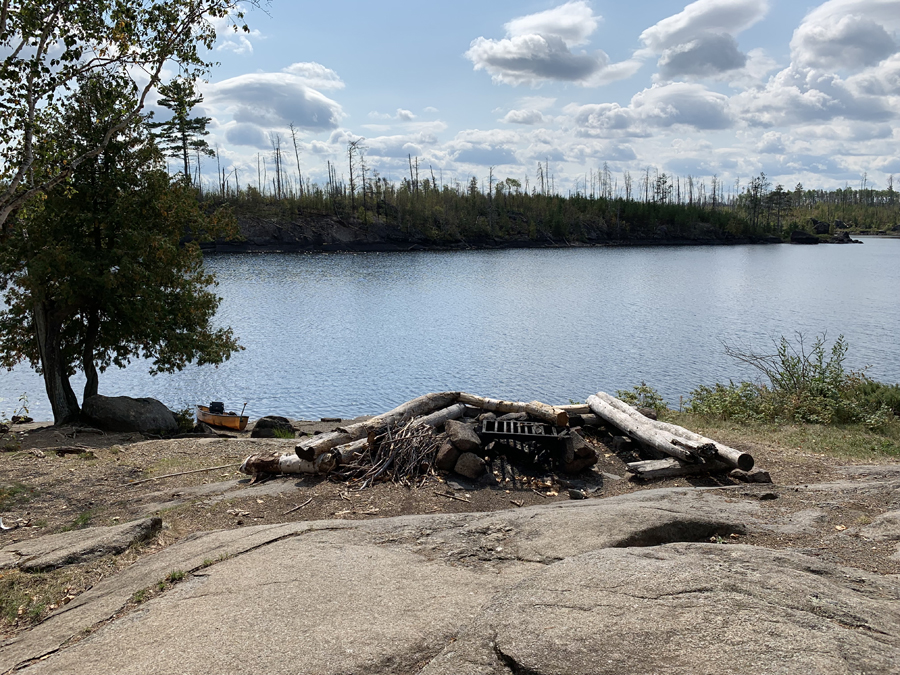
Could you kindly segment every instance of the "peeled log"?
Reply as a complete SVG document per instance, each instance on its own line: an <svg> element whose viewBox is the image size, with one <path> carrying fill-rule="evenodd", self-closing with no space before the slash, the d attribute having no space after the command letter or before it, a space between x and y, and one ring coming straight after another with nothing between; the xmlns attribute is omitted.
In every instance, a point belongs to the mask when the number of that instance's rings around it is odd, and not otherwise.
<svg viewBox="0 0 900 675"><path fill-rule="evenodd" d="M436 428L444 424L450 420L456 420L464 416L466 409L466 405L462 403L458 403L415 420L415 425L427 425Z"/></svg>
<svg viewBox="0 0 900 675"><path fill-rule="evenodd" d="M751 470L755 462L753 457L748 453L740 451L698 434L680 426L660 421L644 418L639 412L622 401L603 392L597 392L596 397L604 401L613 407L633 417L638 417L646 423L657 429L667 432L693 443L703 446L711 445L715 446L717 458L734 468L738 468L745 471Z"/></svg>
<svg viewBox="0 0 900 675"><path fill-rule="evenodd" d="M647 479L684 476L727 471L731 468L725 463L717 461L704 464L687 464L675 458L669 458L660 460L651 460L626 464L629 470L636 478Z"/></svg>
<svg viewBox="0 0 900 675"><path fill-rule="evenodd" d="M609 404L596 396L592 396L587 399L590 406L594 413L606 420L633 438L648 446L688 463L695 463L699 458L688 448L684 447L683 440L666 431L658 430L646 423L647 419L639 420ZM682 440L682 444L673 443Z"/></svg>
<svg viewBox="0 0 900 675"><path fill-rule="evenodd" d="M536 401L528 403L506 401L481 397L466 393L461 393L458 398L459 402L474 406L491 412L510 413L524 412L543 421L553 425L563 427L568 425L568 413L564 410Z"/></svg>
<svg viewBox="0 0 900 675"><path fill-rule="evenodd" d="M312 460L340 445L344 445L368 437L369 433L395 424L403 419L426 415L456 403L459 397L459 392L443 392L423 395L403 404L392 410L370 419L344 428L338 431L319 435L305 440L296 446L295 451L299 459Z"/></svg>
<svg viewBox="0 0 900 675"><path fill-rule="evenodd" d="M556 409L564 411L570 415L581 415L590 413L590 407L586 404L570 404L566 405L562 405L554 406Z"/></svg>

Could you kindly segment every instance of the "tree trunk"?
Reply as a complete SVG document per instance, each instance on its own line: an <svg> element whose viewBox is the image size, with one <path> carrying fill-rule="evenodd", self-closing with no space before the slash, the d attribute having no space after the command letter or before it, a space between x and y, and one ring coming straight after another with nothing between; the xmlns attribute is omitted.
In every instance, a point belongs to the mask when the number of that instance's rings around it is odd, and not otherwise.
<svg viewBox="0 0 900 675"><path fill-rule="evenodd" d="M458 419L463 416L466 409L465 404L459 403L419 418L415 421L417 425L427 425L435 428L439 427L449 420L453 420Z"/></svg>
<svg viewBox="0 0 900 675"><path fill-rule="evenodd" d="M98 393L98 373L94 361L94 348L99 330L99 318L97 310L91 310L90 314L87 321L85 337L82 356L82 368L86 378L82 400L84 401Z"/></svg>
<svg viewBox="0 0 900 675"><path fill-rule="evenodd" d="M78 421L80 412L79 405L66 373L60 349L61 327L60 323L44 303L35 303L33 310L33 317L41 364L41 368L47 395L50 402L56 425Z"/></svg>
<svg viewBox="0 0 900 675"><path fill-rule="evenodd" d="M705 473L724 472L729 471L731 467L722 462L718 461L702 464L688 464L674 458L642 461L627 464L628 470L637 478L648 480L658 478L700 475Z"/></svg>

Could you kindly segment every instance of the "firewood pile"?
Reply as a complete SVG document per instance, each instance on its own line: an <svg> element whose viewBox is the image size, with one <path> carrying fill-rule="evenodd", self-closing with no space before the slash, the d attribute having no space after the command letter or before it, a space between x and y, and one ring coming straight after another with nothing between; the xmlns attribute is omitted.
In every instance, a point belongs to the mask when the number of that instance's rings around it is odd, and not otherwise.
<svg viewBox="0 0 900 675"><path fill-rule="evenodd" d="M627 464L632 476L641 479L733 471L745 480L763 480L750 455L683 428L651 418L618 399L602 392L588 398L587 404L554 406L535 401L529 403L498 400L457 392L439 392L418 397L382 415L301 440L293 453L252 455L245 460L240 470L248 475L305 473L325 475L363 489L379 481L390 481L407 486L418 486L437 471L455 473L487 485L514 474L511 467L529 467L574 474L593 466L599 460L595 448L582 436L582 429L613 427L630 438L650 459Z"/></svg>

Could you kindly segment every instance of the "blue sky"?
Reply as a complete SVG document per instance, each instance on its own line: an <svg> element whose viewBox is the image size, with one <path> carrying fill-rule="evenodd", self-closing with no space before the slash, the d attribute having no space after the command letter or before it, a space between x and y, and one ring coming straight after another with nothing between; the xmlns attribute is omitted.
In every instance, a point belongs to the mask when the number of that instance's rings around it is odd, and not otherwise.
<svg viewBox="0 0 900 675"><path fill-rule="evenodd" d="M249 10L250 36L223 33L213 57L220 62L203 86L203 112L213 119L209 141L219 147L223 168L237 167L242 184L256 182L257 153L271 157L271 138L278 133L288 146L294 170L289 123L297 128L302 171L321 182L329 159L344 169L347 142L363 138L369 166L396 181L406 174L408 153L448 182L493 174L534 182L538 162L547 162L559 188L568 189L607 163L614 175L641 173L646 168L708 179L714 174L731 185L764 171L776 182L826 188L858 184L865 172L869 183L884 188L890 173L900 175L900 0L832 0L821 4L766 0L723 0L626 2L601 0L425 3L407 1L302 3L273 0L267 12Z"/></svg>

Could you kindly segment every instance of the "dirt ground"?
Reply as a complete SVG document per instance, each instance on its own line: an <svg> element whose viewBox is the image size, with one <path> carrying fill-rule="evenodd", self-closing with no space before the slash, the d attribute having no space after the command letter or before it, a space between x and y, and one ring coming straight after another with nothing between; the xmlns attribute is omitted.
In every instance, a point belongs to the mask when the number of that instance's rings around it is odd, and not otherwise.
<svg viewBox="0 0 900 675"><path fill-rule="evenodd" d="M386 482L361 491L348 484L317 476L280 476L254 483L237 469L247 455L268 451L291 452L297 439L251 439L249 430L230 438L148 440L137 434L102 433L94 429L33 424L13 426L20 447L0 454L0 517L9 529L1 533L3 545L64 530L118 523L155 514L163 518L164 530L150 543L134 549L122 562L95 564L63 590L72 597L102 576L140 556L157 551L193 532L304 520L381 518L408 514L481 512L516 508L570 499L569 488L581 489L591 498L606 497L642 490L667 487L739 485L727 476L666 479L643 482L628 479L626 463L641 458L603 429L585 436L598 452L598 465L575 476L544 471L518 473L494 486L479 485L452 474L431 476L415 490ZM900 573L895 544L879 544L843 534L848 528L867 522L885 510L885 504L864 494L830 513L814 535L757 534L739 537L740 543L793 548L840 563L886 574ZM817 505L815 495L785 487L845 479L838 466L852 463L817 454L725 437L720 440L755 456L757 466L770 472L774 484L746 484L740 494L761 499L760 503L781 513L800 512ZM299 435L327 431L351 421L294 423ZM0 616L0 634L22 629L26 621L6 621Z"/></svg>

